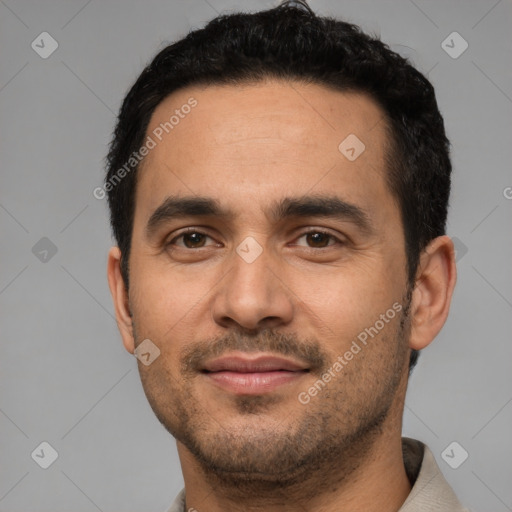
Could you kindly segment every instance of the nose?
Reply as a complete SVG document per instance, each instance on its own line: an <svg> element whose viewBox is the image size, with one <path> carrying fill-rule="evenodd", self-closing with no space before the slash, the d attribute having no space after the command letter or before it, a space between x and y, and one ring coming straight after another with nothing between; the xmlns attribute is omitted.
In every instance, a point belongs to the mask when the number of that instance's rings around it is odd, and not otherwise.
<svg viewBox="0 0 512 512"><path fill-rule="evenodd" d="M218 288L212 304L212 317L217 324L225 328L242 328L246 330L258 330L268 328L275 328L289 324L293 316L293 294L283 281L279 274L279 262L275 260L276 256L270 254L270 251L264 249L256 259L248 258L242 252L238 253L234 251L231 260L231 270Z"/></svg>

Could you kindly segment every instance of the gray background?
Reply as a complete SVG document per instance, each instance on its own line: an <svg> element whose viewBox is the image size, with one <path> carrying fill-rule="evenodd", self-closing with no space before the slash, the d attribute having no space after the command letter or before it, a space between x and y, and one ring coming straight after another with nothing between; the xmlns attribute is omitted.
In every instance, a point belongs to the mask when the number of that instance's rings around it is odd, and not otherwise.
<svg viewBox="0 0 512 512"><path fill-rule="evenodd" d="M106 281L106 253L111 244L105 200L95 200L91 191L102 183L103 161L121 99L146 62L165 44L201 26L219 12L274 6L274 1L183 0L121 1L52 1L0 0L1 67L0 90L2 163L0 197L1 248L0 277L1 350L0 365L0 512L164 511L181 487L182 479L174 442L153 415L143 395L134 358L123 350ZM311 1L317 13L337 15L379 35L396 50L412 59L434 84L452 144L454 169L449 234L457 238L459 279L449 320L435 343L424 351L410 383L403 433L427 442L462 501L474 511L512 511L512 462L510 429L512 422L511 354L512 262L511 209L512 99L512 5L510 1L406 1ZM58 459L45 471L30 456L42 441L48 441L58 453ZM470 455L458 469L452 469L440 454L454 440ZM30 46L46 30L60 45L48 59L42 59ZM455 60L440 45L455 30L470 44L467 50ZM40 238L49 238L58 252L41 253L48 244ZM461 458L461 448L456 447L451 461ZM460 48L460 41L448 44Z"/></svg>

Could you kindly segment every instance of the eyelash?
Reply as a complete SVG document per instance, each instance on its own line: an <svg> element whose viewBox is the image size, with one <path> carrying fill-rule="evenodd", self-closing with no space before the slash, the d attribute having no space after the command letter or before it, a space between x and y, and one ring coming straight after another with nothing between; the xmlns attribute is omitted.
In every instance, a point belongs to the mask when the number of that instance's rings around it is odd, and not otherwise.
<svg viewBox="0 0 512 512"><path fill-rule="evenodd" d="M301 246L307 249L313 250L317 249L326 249L334 245L339 244L344 244L341 240L329 232L321 229L311 229L300 234L297 238L297 240L309 234L320 234L328 236L330 240L334 240L336 242L333 244L329 244L324 247L317 247ZM187 230L181 233L169 241L166 245L171 247L179 239L186 235L191 234L197 234L205 236L212 239L212 237L205 233L194 228L188 228ZM203 249L206 247L193 248L181 247L180 245L179 249L192 250Z"/></svg>

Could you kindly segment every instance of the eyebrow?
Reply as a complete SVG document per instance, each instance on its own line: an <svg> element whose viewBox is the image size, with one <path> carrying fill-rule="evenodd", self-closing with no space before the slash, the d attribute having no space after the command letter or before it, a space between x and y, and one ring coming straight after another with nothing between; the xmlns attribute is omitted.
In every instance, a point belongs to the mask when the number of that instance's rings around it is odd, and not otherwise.
<svg viewBox="0 0 512 512"><path fill-rule="evenodd" d="M351 222L366 234L371 234L374 230L369 216L363 209L336 196L328 195L311 195L296 197L286 197L274 203L268 210L268 216L275 222L291 218L319 217ZM236 216L232 211L221 206L217 200L212 198L199 196L187 197L169 196L156 209L149 218L145 229L147 238L151 238L161 226L173 220L190 217L214 217L227 220Z"/></svg>

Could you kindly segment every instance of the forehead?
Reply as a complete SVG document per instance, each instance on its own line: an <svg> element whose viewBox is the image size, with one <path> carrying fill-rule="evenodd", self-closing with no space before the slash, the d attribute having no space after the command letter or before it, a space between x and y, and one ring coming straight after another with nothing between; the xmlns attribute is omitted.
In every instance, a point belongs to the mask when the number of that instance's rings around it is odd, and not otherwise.
<svg viewBox="0 0 512 512"><path fill-rule="evenodd" d="M229 201L263 200L283 193L299 195L311 192L340 192L344 199L366 202L364 196L390 194L385 184L385 155L387 142L385 116L375 102L363 94L335 91L319 85L277 81L268 81L254 84L221 86L191 87L173 93L156 108L148 126L147 134L155 144L141 165L137 190L137 202L150 209L158 206L168 194L197 195L213 195Z"/></svg>

